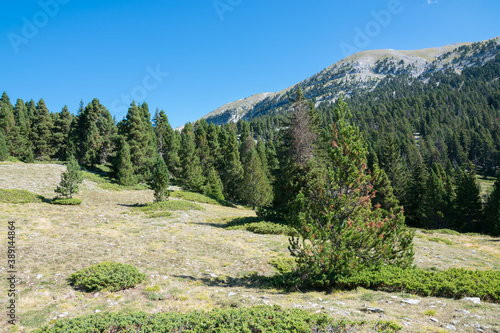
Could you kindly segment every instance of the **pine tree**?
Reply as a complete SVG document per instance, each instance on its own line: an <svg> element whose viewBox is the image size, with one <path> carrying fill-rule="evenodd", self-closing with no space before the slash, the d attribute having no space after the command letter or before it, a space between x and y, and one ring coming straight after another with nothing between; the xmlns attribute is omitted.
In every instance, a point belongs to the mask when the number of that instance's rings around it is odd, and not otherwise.
<svg viewBox="0 0 500 333"><path fill-rule="evenodd" d="M231 200L237 200L240 186L240 182L243 176L243 168L241 164L240 156L238 148L238 140L232 124L228 124L223 127L219 136L220 146L226 148L222 150L219 170L224 189L224 196Z"/></svg>
<svg viewBox="0 0 500 333"><path fill-rule="evenodd" d="M484 210L484 221L482 227L482 231L490 234L494 236L500 236L500 173L493 186L493 190L488 197Z"/></svg>
<svg viewBox="0 0 500 333"><path fill-rule="evenodd" d="M400 200L404 197L405 193L405 180L407 177L404 170L400 150L395 139L392 135L387 135L385 138L385 142L382 153L380 157L380 166L386 173L388 177L391 182L395 196Z"/></svg>
<svg viewBox="0 0 500 333"><path fill-rule="evenodd" d="M206 184L203 191L205 195L206 195L218 200L223 200L225 199L223 193L223 185L221 180L215 169L212 167L208 173Z"/></svg>
<svg viewBox="0 0 500 333"><path fill-rule="evenodd" d="M445 187L441 179L432 169L427 180L427 189L422 201L423 208L426 213L426 218L424 222L424 227L434 229L445 228L449 227L446 222L445 214L447 211L449 204Z"/></svg>
<svg viewBox="0 0 500 333"><path fill-rule="evenodd" d="M409 226L416 227L423 227L427 218L426 211L423 203L426 195L427 187L428 172L422 158L419 156L415 162L411 177L407 184L407 189L405 195L404 206L406 218L406 222Z"/></svg>
<svg viewBox="0 0 500 333"><path fill-rule="evenodd" d="M60 183L59 184L55 191L57 193L62 197L67 197L72 198L72 195L79 192L79 184L83 182L83 178L80 171L80 167L78 163L74 157L70 157L67 164L67 170L62 174Z"/></svg>
<svg viewBox="0 0 500 333"><path fill-rule="evenodd" d="M154 191L155 202L159 202L167 200L170 194L168 189L169 183L169 172L165 163L164 159L158 154L154 166L153 170L153 174L151 184L152 188Z"/></svg>
<svg viewBox="0 0 500 333"><path fill-rule="evenodd" d="M185 189L196 192L203 192L203 187L205 183L205 177L203 176L203 172L200 161L196 153L196 147L194 137L193 129L192 125L189 123L184 126L181 135L181 142L180 157L182 169L179 181Z"/></svg>
<svg viewBox="0 0 500 333"><path fill-rule="evenodd" d="M70 131L73 118L68 109L65 105L59 114L58 114L53 126L52 146L54 150L54 154L53 157L60 160L66 160L68 151L68 144Z"/></svg>
<svg viewBox="0 0 500 333"><path fill-rule="evenodd" d="M383 215L387 217L394 213L399 212L400 207L399 202L395 196L394 196L392 187L389 179L386 174L384 170L380 169L375 162L373 170L373 188L375 192L375 196L371 200L372 206L377 207L377 204L383 212Z"/></svg>
<svg viewBox="0 0 500 333"><path fill-rule="evenodd" d="M482 220L482 207L480 195L480 189L476 179L475 168L470 162L466 168L457 172L456 182L457 186L456 193L456 197L454 202L455 214L455 220L456 230L464 232L478 232L480 228Z"/></svg>
<svg viewBox="0 0 500 333"><path fill-rule="evenodd" d="M101 104L99 100L95 98L83 109L83 100L77 113L77 119L75 123L76 127L73 134L71 134L71 141L77 145L76 149L81 163L87 164L92 166L105 163L108 157L114 149L113 143L116 135L116 127L113 118L107 109Z"/></svg>
<svg viewBox="0 0 500 333"><path fill-rule="evenodd" d="M255 209L255 207L266 206L272 202L272 188L261 162L258 154L256 150L252 149L249 154L245 159L245 163L243 165L244 172L240 190L240 197L247 203Z"/></svg>
<svg viewBox="0 0 500 333"><path fill-rule="evenodd" d="M131 161L130 150L128 143L122 138L120 138L119 143L119 149L117 157L117 161L115 167L115 172L118 183L122 185L128 186L137 184L137 179L134 174L134 169Z"/></svg>
<svg viewBox="0 0 500 333"><path fill-rule="evenodd" d="M159 111L157 109L154 119L153 124L156 136L157 146L158 153L164 158L166 164L169 171L170 171L171 175L177 178L180 165L179 154L178 156L179 146L179 141L175 131L174 131L169 123L167 116L163 110Z"/></svg>
<svg viewBox="0 0 500 333"><path fill-rule="evenodd" d="M9 156L8 150L4 137L3 132L0 128L0 161L5 161Z"/></svg>
<svg viewBox="0 0 500 333"><path fill-rule="evenodd" d="M134 167L134 172L140 181L148 181L152 176L150 171L153 163L153 159L156 152L156 141L154 131L151 122L146 120L149 114L147 109L147 105L137 105L133 101L130 106L126 117L119 125L120 134L125 137L130 147L131 160Z"/></svg>
<svg viewBox="0 0 500 333"><path fill-rule="evenodd" d="M297 196L288 217L289 224L296 229L301 237L290 239L289 249L298 262L298 271L302 280L315 286L330 287L341 276L353 275L364 269L376 270L385 264L406 267L411 265L413 258L413 234L405 228L403 212L384 218L380 209L373 209L370 202L373 195L372 178L367 172L367 150L359 129L349 123L351 115L345 103L341 99L336 103L335 116L336 120L329 135L324 138L328 148L321 163L314 163L315 167L307 176L308 185Z"/></svg>
<svg viewBox="0 0 500 333"><path fill-rule="evenodd" d="M0 130L3 130L4 136L7 146L10 155L14 157L19 158L25 153L26 145L26 140L23 136L19 125L15 119L14 109L7 94L6 95L5 91L0 99Z"/></svg>
<svg viewBox="0 0 500 333"><path fill-rule="evenodd" d="M33 115L32 128L32 136L31 140L33 144L33 151L35 158L43 160L49 158L52 152L52 148L50 144L52 133L52 119L43 99L40 99L36 106L35 110L35 114Z"/></svg>

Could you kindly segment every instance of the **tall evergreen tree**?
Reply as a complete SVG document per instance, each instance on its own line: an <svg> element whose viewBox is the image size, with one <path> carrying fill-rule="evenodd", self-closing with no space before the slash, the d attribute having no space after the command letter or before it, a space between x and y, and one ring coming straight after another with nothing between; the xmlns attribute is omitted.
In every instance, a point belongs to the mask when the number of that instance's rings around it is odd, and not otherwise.
<svg viewBox="0 0 500 333"><path fill-rule="evenodd" d="M375 192L374 196L371 200L372 206L380 208L383 212L383 216L389 216L394 213L399 212L399 202L395 196L394 196L392 187L390 181L385 172L385 171L379 168L378 164L375 163L373 167L373 188Z"/></svg>
<svg viewBox="0 0 500 333"><path fill-rule="evenodd" d="M184 127L181 134L181 142L180 157L182 169L181 176L179 180L183 187L191 191L198 192L202 192L205 181L205 177L203 176L203 172L200 161L196 153L196 148L192 124L188 122Z"/></svg>
<svg viewBox="0 0 500 333"><path fill-rule="evenodd" d="M408 180L404 203L404 207L406 216L406 221L409 226L416 227L424 227L427 216L425 208L423 203L426 195L427 187L427 180L429 176L427 169L421 157L416 160L415 165L413 165L411 178Z"/></svg>
<svg viewBox="0 0 500 333"><path fill-rule="evenodd" d="M167 165L167 167L172 176L177 177L180 165L180 160L178 155L180 143L175 131L174 131L169 123L167 116L163 110L159 111L157 109L153 122L156 138L158 152L164 159Z"/></svg>
<svg viewBox="0 0 500 333"><path fill-rule="evenodd" d="M456 182L457 186L456 193L456 197L454 203L456 229L463 232L476 232L480 231L482 219L482 207L480 195L480 189L476 179L475 169L471 162L466 169L460 170L457 173Z"/></svg>
<svg viewBox="0 0 500 333"><path fill-rule="evenodd" d="M8 149L3 135L3 131L1 129L0 131L0 161L5 161L9 156Z"/></svg>
<svg viewBox="0 0 500 333"><path fill-rule="evenodd" d="M317 286L330 287L339 277L353 275L364 269L376 270L385 265L407 267L411 265L413 258L413 234L406 229L402 212L384 218L381 210L372 207L370 201L373 196L371 177L367 172L367 150L359 129L349 123L351 116L346 104L340 99L336 104L335 117L336 121L332 128L331 134L325 137L325 144L329 145L325 155L311 172L307 176L307 186L300 191L295 200L288 216L289 223L296 229L301 237L291 238L289 249L298 262L298 272L303 280Z"/></svg>
<svg viewBox="0 0 500 333"><path fill-rule="evenodd" d="M239 190L240 186L240 182L243 176L243 169L240 158L237 136L232 124L226 124L220 132L219 140L221 147L225 147L222 152L219 170L224 189L224 196L229 199L234 200L238 199Z"/></svg>
<svg viewBox="0 0 500 333"><path fill-rule="evenodd" d="M64 106L54 122L53 129L52 144L54 151L53 157L60 160L66 160L67 156L69 156L68 151L68 144L72 121L73 117L68 110L67 106Z"/></svg>
<svg viewBox="0 0 500 333"><path fill-rule="evenodd" d="M167 200L170 194L168 189L169 183L169 172L166 164L163 158L158 154L155 162L153 170L153 174L151 184L152 188L154 191L155 202L159 202Z"/></svg>
<svg viewBox="0 0 500 333"><path fill-rule="evenodd" d="M391 182L395 196L400 200L404 197L405 193L405 179L407 178L403 168L403 165L401 157L401 152L394 137L391 135L387 135L385 138L385 142L380 158L380 167L384 170L388 177Z"/></svg>
<svg viewBox="0 0 500 333"><path fill-rule="evenodd" d="M266 206L270 204L272 200L272 188L261 162L258 154L255 148L252 148L248 156L246 156L243 166L244 171L241 186L240 196L246 203L250 204L253 208L260 206Z"/></svg>
<svg viewBox="0 0 500 333"><path fill-rule="evenodd" d="M128 186L137 184L137 179L134 173L134 169L131 160L130 149L128 144L123 137L121 137L118 145L119 149L115 169L116 178L117 178L119 184Z"/></svg>
<svg viewBox="0 0 500 333"><path fill-rule="evenodd" d="M481 230L494 236L500 236L500 174L499 174L493 186L493 190L488 197L484 210L484 221Z"/></svg>
<svg viewBox="0 0 500 333"><path fill-rule="evenodd" d="M49 158L52 152L51 141L52 119L43 99L40 99L35 108L35 113L33 117L32 126L32 136L31 140L33 145L33 153L36 159L44 160Z"/></svg>
<svg viewBox="0 0 500 333"><path fill-rule="evenodd" d="M218 200L223 200L225 199L223 193L223 185L221 180L214 167L212 167L208 173L207 179L206 180L206 184L204 187L203 191L205 195L209 196Z"/></svg>
<svg viewBox="0 0 500 333"><path fill-rule="evenodd" d="M63 197L67 197L72 198L72 195L79 192L79 184L83 182L83 177L81 174L79 165L75 158L71 156L68 161L67 166L67 170L62 174L60 183L54 191Z"/></svg>

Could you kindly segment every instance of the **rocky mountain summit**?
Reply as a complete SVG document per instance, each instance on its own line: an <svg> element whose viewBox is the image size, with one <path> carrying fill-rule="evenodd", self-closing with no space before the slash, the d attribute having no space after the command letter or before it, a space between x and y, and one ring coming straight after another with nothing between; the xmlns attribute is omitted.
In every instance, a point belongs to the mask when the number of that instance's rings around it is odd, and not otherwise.
<svg viewBox="0 0 500 333"><path fill-rule="evenodd" d="M441 47L409 51L401 51L389 49L385 50L362 51L343 59L314 75L298 83L307 98L313 101L318 105L323 102L333 103L340 94L349 97L355 92L370 91L392 77L405 75L411 84L411 78L427 82L429 75L437 72L452 71L459 73L465 68L472 66L480 66L490 60L494 59L500 52L500 36L492 39L480 42L453 44ZM258 94L233 102L224 105L203 117L207 121L219 124L230 122L235 122L241 119L249 120L264 114L283 111L287 109L290 103L289 97L293 94L294 85L276 93L267 92Z"/></svg>

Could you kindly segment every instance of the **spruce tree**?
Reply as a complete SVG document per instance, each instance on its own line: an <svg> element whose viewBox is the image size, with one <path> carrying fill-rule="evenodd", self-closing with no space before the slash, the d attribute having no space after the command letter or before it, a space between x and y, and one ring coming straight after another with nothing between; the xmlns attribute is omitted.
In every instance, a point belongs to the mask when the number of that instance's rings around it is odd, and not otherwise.
<svg viewBox="0 0 500 333"><path fill-rule="evenodd" d="M118 183L122 185L128 186L137 184L137 179L134 174L134 169L131 161L130 150L128 143L122 138L120 138L119 143L119 149L117 157L117 161L115 167L115 172Z"/></svg>
<svg viewBox="0 0 500 333"><path fill-rule="evenodd" d="M325 137L324 144L329 146L319 164L312 160L314 167L307 177L307 186L302 189L295 199L288 217L289 224L295 228L300 236L290 238L290 253L297 258L299 272L303 282L322 287L330 287L342 276L351 276L364 269L376 270L385 265L409 267L413 260L413 234L406 229L402 212L384 218L381 209L373 208L370 201L373 196L372 177L367 171L366 161L367 151L366 146L358 128L350 124L351 113L341 98L336 104L335 121L330 134Z"/></svg>
<svg viewBox="0 0 500 333"><path fill-rule="evenodd" d="M169 172L164 160L158 153L156 159L153 169L153 174L151 184L151 186L154 191L155 202L159 202L167 200L170 194L168 189L169 183Z"/></svg>
<svg viewBox="0 0 500 333"><path fill-rule="evenodd" d="M78 163L74 157L70 157L67 164L67 170L62 174L60 183L54 191L60 195L58 196L72 198L72 195L79 192L79 184L83 182L83 178L80 171L80 167Z"/></svg>

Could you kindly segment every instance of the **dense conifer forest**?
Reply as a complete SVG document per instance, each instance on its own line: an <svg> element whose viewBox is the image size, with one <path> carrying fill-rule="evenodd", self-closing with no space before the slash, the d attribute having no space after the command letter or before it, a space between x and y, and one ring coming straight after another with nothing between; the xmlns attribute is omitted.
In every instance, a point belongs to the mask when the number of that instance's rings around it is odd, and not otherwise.
<svg viewBox="0 0 500 333"><path fill-rule="evenodd" d="M305 99L298 86L289 97L292 106L285 112L270 113L249 121L240 121L219 126L204 120L186 124L180 132L170 126L166 113L162 109L151 112L147 104L132 102L124 119L116 121L97 98L86 104L82 101L74 116L66 106L59 112L49 111L42 98L37 102L18 99L13 103L5 91L0 100L0 160L13 159L29 163L48 160L65 161L73 155L79 164L97 172L106 172L121 184L151 183L158 154L165 161L171 181L187 190L206 194L220 200L238 201L257 209L260 215L284 221L292 199L304 186L300 173L308 174L307 154L321 156L325 151L323 138L337 121L335 111L337 104L328 102L317 105ZM374 90L355 92L345 99L352 113L350 122L361 130L368 153L368 171L375 176L372 182L376 193L372 200L373 205L380 205L387 215L403 210L408 226L427 228L448 228L465 232L477 232L500 235L500 181L498 177L491 193L480 193L478 177L496 177L500 173L500 60L498 56L494 60L466 68L460 73L448 69L427 75L426 82L412 78L408 73L387 76ZM302 125L313 135L301 143L291 136ZM298 118L297 109L307 109L309 124ZM312 149L298 148L301 144Z"/></svg>

